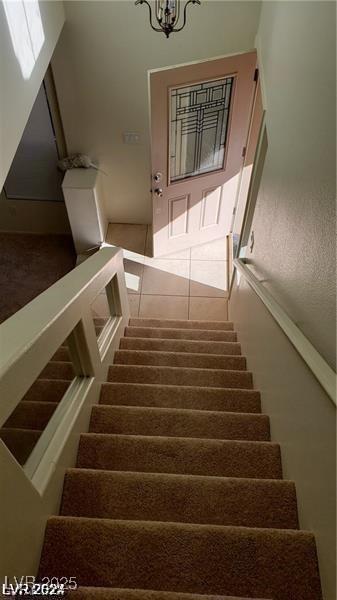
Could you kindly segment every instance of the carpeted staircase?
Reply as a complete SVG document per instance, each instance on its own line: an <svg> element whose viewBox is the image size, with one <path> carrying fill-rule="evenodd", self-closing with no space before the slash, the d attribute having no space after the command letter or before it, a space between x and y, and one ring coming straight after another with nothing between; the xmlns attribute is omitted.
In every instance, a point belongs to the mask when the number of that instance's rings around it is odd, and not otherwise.
<svg viewBox="0 0 337 600"><path fill-rule="evenodd" d="M0 430L0 437L17 460L21 465L25 464L46 427L56 408L74 377L74 373L67 346L60 348L31 387Z"/></svg>
<svg viewBox="0 0 337 600"><path fill-rule="evenodd" d="M66 472L60 516L48 519L39 573L40 577L75 577L80 588L69 595L80 600L238 600L242 598L276 600L322 600L313 533L299 530L294 482L283 480L279 444L270 441L269 418L261 413L260 394L255 389L231 323L222 322L131 319L102 389L100 404L93 407L89 433L81 434L76 467ZM50 381L57 387L66 384L52 379L56 374L55 368L47 366L48 378L26 402L54 403L57 396ZM63 365L57 372L70 376L66 347L55 356Z"/></svg>

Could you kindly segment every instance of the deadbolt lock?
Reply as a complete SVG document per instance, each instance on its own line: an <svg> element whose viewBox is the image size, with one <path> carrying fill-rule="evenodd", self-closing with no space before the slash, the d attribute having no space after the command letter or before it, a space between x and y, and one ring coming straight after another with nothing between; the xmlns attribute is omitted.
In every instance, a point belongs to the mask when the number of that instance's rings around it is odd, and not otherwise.
<svg viewBox="0 0 337 600"><path fill-rule="evenodd" d="M162 178L162 173L160 172L158 172L153 175L153 180L156 182L160 182Z"/></svg>

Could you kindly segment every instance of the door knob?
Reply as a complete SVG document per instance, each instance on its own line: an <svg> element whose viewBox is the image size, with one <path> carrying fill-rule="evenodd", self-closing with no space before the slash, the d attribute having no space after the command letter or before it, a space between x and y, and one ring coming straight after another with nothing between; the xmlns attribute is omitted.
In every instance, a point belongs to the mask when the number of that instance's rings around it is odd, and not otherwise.
<svg viewBox="0 0 337 600"><path fill-rule="evenodd" d="M154 190L154 194L158 197L162 197L163 195L163 190L161 188L157 188Z"/></svg>

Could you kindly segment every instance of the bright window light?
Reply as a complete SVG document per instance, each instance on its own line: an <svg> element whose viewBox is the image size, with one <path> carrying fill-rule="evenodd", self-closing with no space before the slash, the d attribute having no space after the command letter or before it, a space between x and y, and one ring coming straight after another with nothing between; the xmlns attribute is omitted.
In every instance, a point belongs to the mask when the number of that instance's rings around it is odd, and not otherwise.
<svg viewBox="0 0 337 600"><path fill-rule="evenodd" d="M126 272L125 271L125 276L127 288L132 291L140 293L140 277L137 276L133 274Z"/></svg>
<svg viewBox="0 0 337 600"><path fill-rule="evenodd" d="M44 43L45 38L43 29L39 4L39 0L23 0L24 7L26 15L28 29L30 36L34 57L36 62L41 50Z"/></svg>
<svg viewBox="0 0 337 600"><path fill-rule="evenodd" d="M38 0L2 0L15 54L20 65L22 75L24 79L29 79L35 64L45 40Z"/></svg>

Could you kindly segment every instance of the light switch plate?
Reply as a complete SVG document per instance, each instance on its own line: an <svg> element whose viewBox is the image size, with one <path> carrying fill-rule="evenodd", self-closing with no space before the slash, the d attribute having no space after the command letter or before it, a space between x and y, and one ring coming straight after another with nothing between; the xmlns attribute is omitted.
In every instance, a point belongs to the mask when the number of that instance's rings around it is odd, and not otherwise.
<svg viewBox="0 0 337 600"><path fill-rule="evenodd" d="M139 144L141 140L141 137L139 133L135 132L124 132L123 135L123 139L125 144Z"/></svg>

